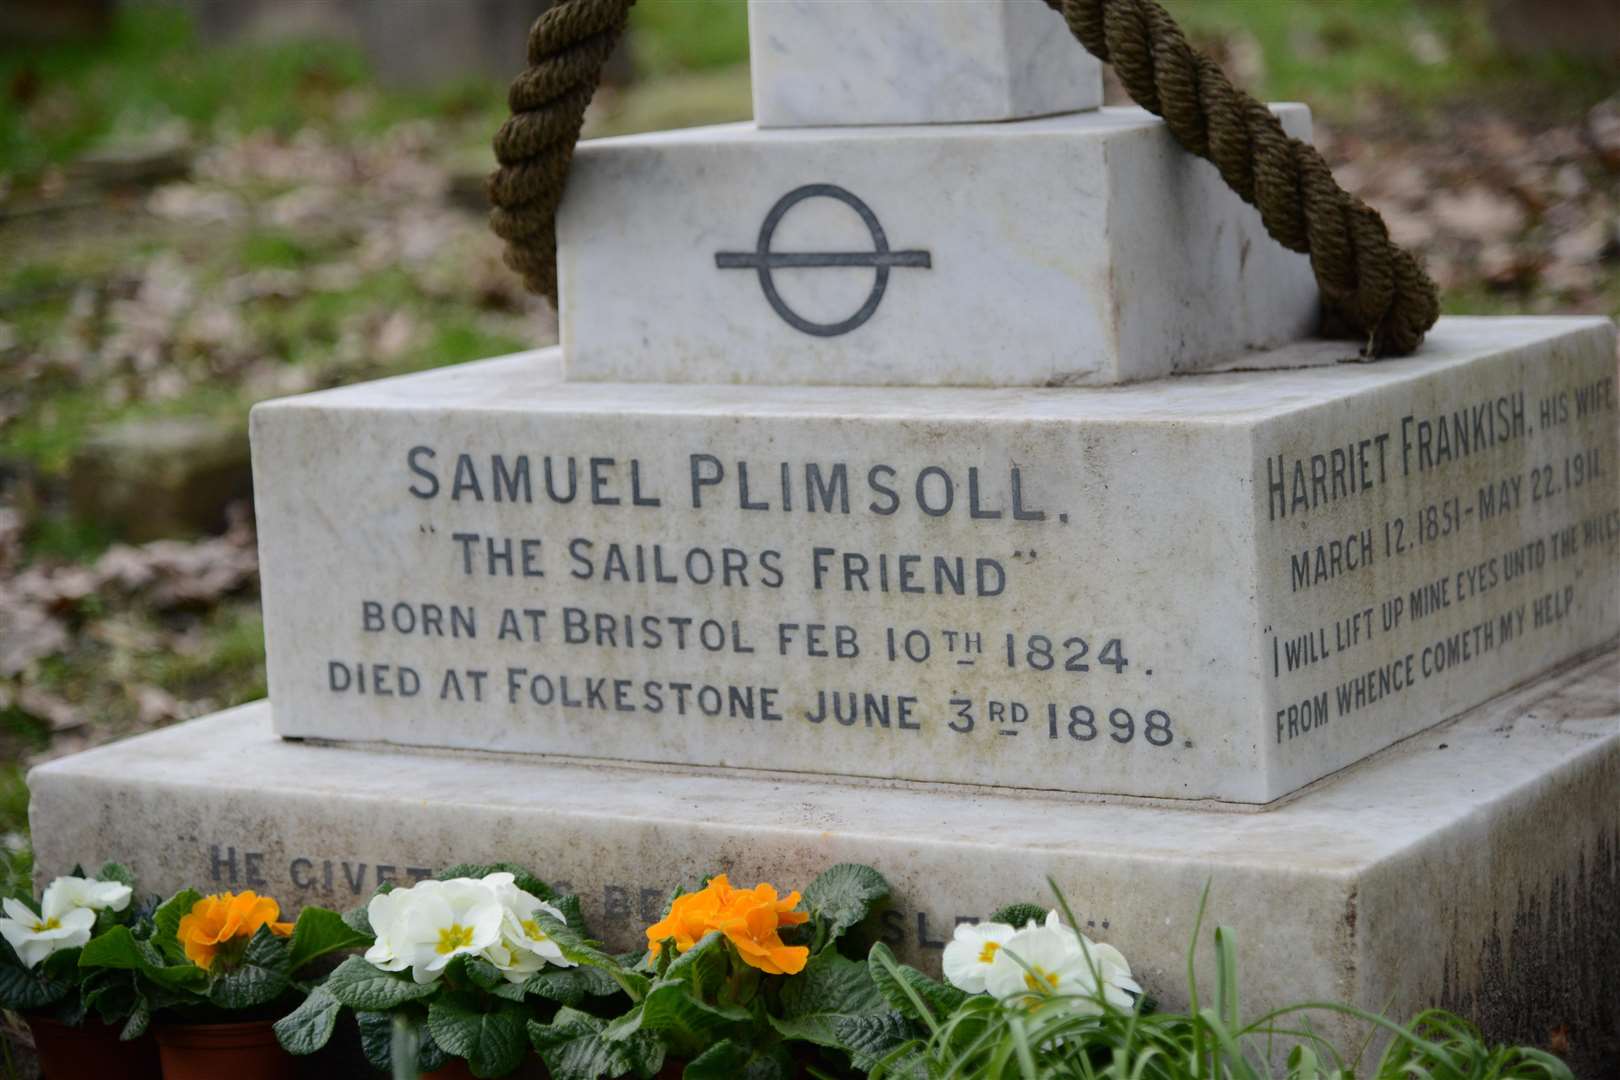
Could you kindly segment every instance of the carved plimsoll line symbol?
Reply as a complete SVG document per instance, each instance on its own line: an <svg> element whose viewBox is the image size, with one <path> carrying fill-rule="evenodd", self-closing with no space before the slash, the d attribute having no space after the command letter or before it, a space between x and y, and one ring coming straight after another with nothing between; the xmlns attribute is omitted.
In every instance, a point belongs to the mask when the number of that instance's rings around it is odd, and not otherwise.
<svg viewBox="0 0 1620 1080"><path fill-rule="evenodd" d="M890 251L886 234L872 210L854 194L836 185L820 183L801 186L781 198L769 211L759 233L756 250L749 252L716 252L715 259L718 269L755 269L761 287L772 308L785 321L802 332L823 337L839 336L854 330L869 320L880 304L887 287L891 268L931 268L931 253L923 250ZM805 319L786 304L776 287L772 271L790 268L827 268L832 267L873 268L876 272L872 290L858 312L838 323L820 323ZM868 252L773 252L771 246L775 232L786 213L801 202L817 197L834 199L853 209L872 235L873 250Z"/></svg>

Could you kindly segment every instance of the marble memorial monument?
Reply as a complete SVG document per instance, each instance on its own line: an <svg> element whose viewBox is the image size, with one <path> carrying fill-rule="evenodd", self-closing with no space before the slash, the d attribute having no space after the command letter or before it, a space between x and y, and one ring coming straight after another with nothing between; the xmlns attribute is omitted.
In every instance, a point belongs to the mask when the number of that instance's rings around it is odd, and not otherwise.
<svg viewBox="0 0 1620 1080"><path fill-rule="evenodd" d="M119 856L151 887L245 886L340 907L452 861L511 858L575 889L609 943L629 947L673 885L717 869L792 886L837 861L869 861L897 886L881 932L912 960L935 965L953 924L1060 884L1092 933L1121 947L1160 1000L1182 1005L1184 948L1201 889L1210 882L1210 920L1237 930L1249 1008L1326 998L1404 1015L1437 1003L1475 1017L1493 1037L1543 1040L1542 1018L1588 1030L1618 1019L1595 981L1620 979L1611 920L1620 891L1620 429L1614 325L1603 319L1443 319L1415 357L1363 365L1352 344L1311 340L1317 307L1307 264L1268 240L1257 217L1142 110L1097 108L1096 70L1038 0L854 4L752 3L756 123L582 145L560 221L561 347L269 403L252 417L271 700L41 766L30 777L40 872ZM960 94L921 94L861 52L826 48L854 7L875 9L871 48L938 57ZM1290 130L1309 133L1306 111L1282 106ZM1545 960L1579 955L1577 975Z"/></svg>

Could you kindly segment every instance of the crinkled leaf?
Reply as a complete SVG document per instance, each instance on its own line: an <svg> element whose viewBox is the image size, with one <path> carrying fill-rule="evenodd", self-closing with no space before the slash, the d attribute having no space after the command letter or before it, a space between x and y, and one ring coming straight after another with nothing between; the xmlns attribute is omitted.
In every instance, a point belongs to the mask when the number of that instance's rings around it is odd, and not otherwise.
<svg viewBox="0 0 1620 1080"><path fill-rule="evenodd" d="M888 1006L869 975L867 965L844 956L833 949L826 949L812 957L800 973L784 982L781 993L782 1013L789 1018L813 1013L854 1014L885 1011Z"/></svg>
<svg viewBox="0 0 1620 1080"><path fill-rule="evenodd" d="M769 1017L772 1027L783 1037L841 1050L862 1061L873 1062L914 1033L905 1018L890 1008L871 978L867 966L829 949L815 955L800 974L784 984L781 998L783 1015Z"/></svg>
<svg viewBox="0 0 1620 1080"><path fill-rule="evenodd" d="M989 921L1009 925L1017 929L1022 929L1030 922L1043 923L1048 914L1048 909L1032 903L1015 903L1007 905L993 913Z"/></svg>
<svg viewBox="0 0 1620 1080"><path fill-rule="evenodd" d="M371 934L358 932L347 924L338 913L318 907L305 907L299 914L290 939L290 956L291 970L295 973L316 959L333 952L367 946L374 940Z"/></svg>
<svg viewBox="0 0 1620 1080"><path fill-rule="evenodd" d="M249 1009L272 1002L286 992L292 980L291 951L287 940L275 935L267 925L261 925L249 942L236 966L216 973L208 991L208 998L218 1007L230 1011Z"/></svg>
<svg viewBox="0 0 1620 1080"><path fill-rule="evenodd" d="M706 1000L714 999L727 974L728 960L724 935L717 930L704 936L690 949L678 955L663 972L661 979L680 980L691 985L698 996Z"/></svg>
<svg viewBox="0 0 1620 1080"><path fill-rule="evenodd" d="M136 883L133 873L127 866L117 862L110 861L103 864L95 875L98 880L116 882L134 888Z"/></svg>
<svg viewBox="0 0 1620 1080"><path fill-rule="evenodd" d="M446 970L446 977L455 983L467 981L495 997L514 1002L521 1002L525 995L522 984L515 984L507 980L503 974L494 964L483 958L463 954L453 960Z"/></svg>
<svg viewBox="0 0 1620 1080"><path fill-rule="evenodd" d="M911 1022L897 1012L839 1017L832 1025L834 1035L840 1048L850 1055L851 1063L855 1069L864 1072L870 1071L878 1062L915 1037L916 1031Z"/></svg>
<svg viewBox="0 0 1620 1080"><path fill-rule="evenodd" d="M557 897L550 902L562 912L568 925L573 929L585 936L590 936L584 917L580 898L573 894L566 894Z"/></svg>
<svg viewBox="0 0 1620 1080"><path fill-rule="evenodd" d="M837 865L824 872L804 890L804 904L825 921L830 936L835 939L848 929L863 920L874 906L889 896L890 885L875 869L859 864L848 863Z"/></svg>
<svg viewBox="0 0 1620 1080"><path fill-rule="evenodd" d="M189 963L177 935L180 920L190 912L197 902L204 898L193 889L184 889L158 907L153 916L154 928L151 941L169 964Z"/></svg>
<svg viewBox="0 0 1620 1080"><path fill-rule="evenodd" d="M439 988L437 983L417 984L408 974L383 971L357 956L348 958L331 973L323 985L330 994L344 1005L357 1011L387 1011L409 1002L424 999L436 993Z"/></svg>
<svg viewBox="0 0 1620 1080"><path fill-rule="evenodd" d="M614 957L602 951L596 943L562 921L540 911L535 916L539 926L558 947L566 959L576 964L598 969L607 973L635 999L642 998L651 983L645 976L627 969Z"/></svg>
<svg viewBox="0 0 1620 1080"><path fill-rule="evenodd" d="M472 995L442 995L429 1006L428 1027L435 1042L448 1053L465 1059L476 1077L501 1077L517 1068L529 1051L526 1035L524 1010L506 1003L490 1011L480 1009Z"/></svg>
<svg viewBox="0 0 1620 1080"><path fill-rule="evenodd" d="M632 1074L645 1080L655 1075L664 1063L664 1047L649 1033L637 1033L622 1041L610 1042L602 1036L607 1022L565 1006L548 1025L530 1021L527 1028L531 1043L544 1061L553 1080L597 1080L602 1077L620 1077Z"/></svg>
<svg viewBox="0 0 1620 1080"><path fill-rule="evenodd" d="M133 971L170 990L184 992L201 992L208 981L207 973L188 962L166 965L164 956L151 943L137 940L127 926L116 926L85 944L78 963L81 968L110 968Z"/></svg>
<svg viewBox="0 0 1620 1080"><path fill-rule="evenodd" d="M579 966L569 968L548 966L531 975L521 988L525 992L563 1005L577 1006L590 997L605 997L618 993L623 988L607 972L597 968Z"/></svg>
<svg viewBox="0 0 1620 1080"><path fill-rule="evenodd" d="M148 999L138 993L118 1038L123 1041L131 1041L139 1038L147 1032L152 1018L152 1010Z"/></svg>
<svg viewBox="0 0 1620 1080"><path fill-rule="evenodd" d="M342 1005L322 987L316 986L299 1007L276 1023L273 1029L280 1045L291 1054L301 1056L314 1053L325 1047L334 1033Z"/></svg>
<svg viewBox="0 0 1620 1080"><path fill-rule="evenodd" d="M369 918L369 905L362 905L344 912L341 917L345 925L351 930L358 934L374 939L375 933Z"/></svg>
<svg viewBox="0 0 1620 1080"><path fill-rule="evenodd" d="M53 1005L65 999L74 988L71 979L55 979L48 976L42 965L31 970L24 969L19 965L8 963L0 966L0 1007L17 1011L32 1011Z"/></svg>
<svg viewBox="0 0 1620 1080"><path fill-rule="evenodd" d="M880 1069L885 1080L934 1080L929 1067L929 1061L923 1040L915 1039L900 1045L867 1071L872 1072Z"/></svg>
<svg viewBox="0 0 1620 1080"><path fill-rule="evenodd" d="M796 1072L791 1055L784 1044L776 1042L752 1046L727 1038L712 1046L688 1062L682 1074L683 1080L789 1080Z"/></svg>
<svg viewBox="0 0 1620 1080"><path fill-rule="evenodd" d="M602 1034L610 1041L623 1041L640 1032L655 1032L679 1049L697 1051L713 1043L728 1026L750 1023L751 1015L745 1008L712 1006L698 999L688 983L678 980L665 980L654 985L638 1006L609 1024Z"/></svg>
<svg viewBox="0 0 1620 1080"><path fill-rule="evenodd" d="M906 993L907 987L919 998L936 1019L942 1019L953 1011L969 996L957 988L932 979L913 968L900 964L886 945L878 943L869 951L867 966L871 981L890 1007L915 1020L924 1019L911 995Z"/></svg>
<svg viewBox="0 0 1620 1080"><path fill-rule="evenodd" d="M395 1014L390 1012L357 1011L355 1015L363 1054L371 1065L381 1072L392 1073L392 1055ZM436 1043L424 1023L416 1023L418 1041L417 1070L422 1073L429 1073L444 1067L451 1058Z"/></svg>

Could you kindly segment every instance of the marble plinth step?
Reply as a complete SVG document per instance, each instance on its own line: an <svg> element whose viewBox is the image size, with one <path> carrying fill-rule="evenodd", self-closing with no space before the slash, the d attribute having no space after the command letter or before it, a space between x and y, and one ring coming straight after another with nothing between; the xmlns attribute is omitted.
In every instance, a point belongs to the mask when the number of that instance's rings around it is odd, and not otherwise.
<svg viewBox="0 0 1620 1080"><path fill-rule="evenodd" d="M457 861L514 859L580 894L594 929L616 948L634 947L673 886L721 869L739 880L799 887L829 865L852 860L878 866L895 886L895 902L878 929L908 957L933 969L957 919L984 917L1006 901L1044 898L1048 874L1061 885L1087 930L1125 950L1148 990L1171 1006L1185 1005L1184 953L1204 883L1211 885L1208 923L1236 930L1246 1008L1253 1013L1298 1000L1337 1000L1405 1016L1434 1003L1474 1016L1495 1037L1541 1040L1564 1024L1576 1049L1590 1049L1620 1022L1620 958L1620 800L1620 656L1610 652L1403 744L1262 814L1114 805L924 788L405 751L331 747L277 740L263 702L46 764L31 773L33 834L42 876L113 857L131 863L146 889L254 887L292 904L357 905L382 881L405 881Z"/></svg>
<svg viewBox="0 0 1620 1080"><path fill-rule="evenodd" d="M1265 354L1253 362L1277 367L1103 390L860 390L561 383L554 350L278 401L254 411L253 436L271 693L278 730L288 736L1265 804L1620 634L1620 484L1613 325L1603 319L1444 320L1417 359L1343 365L1344 346L1317 342Z"/></svg>
<svg viewBox="0 0 1620 1080"><path fill-rule="evenodd" d="M1040 0L953 0L949 3L918 3L913 0L750 0L748 13L755 122L764 127L946 123L1013 120L1095 108L1104 100L1100 65L1070 35L1061 16Z"/></svg>
<svg viewBox="0 0 1620 1080"><path fill-rule="evenodd" d="M1141 109L1112 109L1005 124L766 130L743 124L590 141L580 144L558 222L561 335L571 379L695 383L1008 386L1115 384L1204 367L1251 350L1300 339L1316 330L1319 304L1308 263L1268 239L1257 213L1228 189L1214 168L1179 149L1163 123ZM1278 106L1286 130L1308 140L1311 118L1303 106ZM908 4L938 12L950 4Z"/></svg>

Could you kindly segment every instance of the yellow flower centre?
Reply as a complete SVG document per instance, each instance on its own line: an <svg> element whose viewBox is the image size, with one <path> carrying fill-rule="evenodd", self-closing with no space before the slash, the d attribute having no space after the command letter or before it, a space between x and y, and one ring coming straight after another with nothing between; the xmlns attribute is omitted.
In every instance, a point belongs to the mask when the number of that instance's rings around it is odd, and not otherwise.
<svg viewBox="0 0 1620 1080"><path fill-rule="evenodd" d="M998 942L990 941L986 941L978 957L978 962L987 965L992 963L996 952L1001 947Z"/></svg>
<svg viewBox="0 0 1620 1080"><path fill-rule="evenodd" d="M58 918L53 917L47 920L36 922L33 928L34 933L42 933L60 928L60 923Z"/></svg>
<svg viewBox="0 0 1620 1080"><path fill-rule="evenodd" d="M529 939L538 942L549 940L548 936L540 927L537 920L529 919L522 922L522 927Z"/></svg>
<svg viewBox="0 0 1620 1080"><path fill-rule="evenodd" d="M1048 989L1054 992L1057 988L1060 980L1058 975L1037 966L1032 966L1033 970L1026 972L1024 981L1028 989L1033 992L1040 992Z"/></svg>
<svg viewBox="0 0 1620 1080"><path fill-rule="evenodd" d="M472 945L474 933L473 928L453 923L450 927L441 929L436 950L440 955L448 955L460 948L466 948Z"/></svg>

